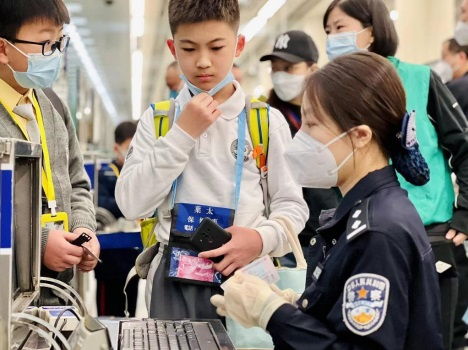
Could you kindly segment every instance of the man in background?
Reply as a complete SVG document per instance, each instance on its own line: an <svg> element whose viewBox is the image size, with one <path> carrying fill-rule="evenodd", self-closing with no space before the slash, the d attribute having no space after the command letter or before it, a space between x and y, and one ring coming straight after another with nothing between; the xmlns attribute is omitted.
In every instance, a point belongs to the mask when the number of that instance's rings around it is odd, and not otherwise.
<svg viewBox="0 0 468 350"><path fill-rule="evenodd" d="M447 86L459 103L465 115L468 117L468 45L463 46L458 44L458 42L453 38L443 42L442 55L442 59L447 66L447 68L449 67L452 74L452 80L447 83Z"/></svg>
<svg viewBox="0 0 468 350"><path fill-rule="evenodd" d="M140 250L128 248L122 249L103 249L101 252L102 263L95 269L95 273L98 284L97 293L98 314L101 316L124 316L125 302L125 297L123 293L127 274L134 265L136 259ZM115 142L114 146L115 158L109 165L102 168L99 173L98 200L98 206L107 210L117 219L124 217L116 203L114 193L117 179L124 164L129 147L137 128L136 123L129 121L125 121L118 125L115 131ZM134 279L129 284L127 289L130 316L135 314L138 284L138 279Z"/></svg>
<svg viewBox="0 0 468 350"><path fill-rule="evenodd" d="M176 98L178 95L180 90L182 89L183 85L182 79L180 78L181 72L177 61L174 61L167 67L166 72L166 84L170 91L169 98Z"/></svg>

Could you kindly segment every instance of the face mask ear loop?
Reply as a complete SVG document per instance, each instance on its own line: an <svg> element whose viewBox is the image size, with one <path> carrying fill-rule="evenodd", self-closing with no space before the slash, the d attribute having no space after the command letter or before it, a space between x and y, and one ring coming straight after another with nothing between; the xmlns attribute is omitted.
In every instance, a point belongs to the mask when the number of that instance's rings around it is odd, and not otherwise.
<svg viewBox="0 0 468 350"><path fill-rule="evenodd" d="M321 147L320 152L324 150L324 149L329 147L329 146L345 136L354 130L354 127L348 131L344 132L328 142Z"/></svg>
<svg viewBox="0 0 468 350"><path fill-rule="evenodd" d="M361 50L367 50L368 50L371 45L372 45L372 42L369 43L365 48L361 49L359 47L357 44L357 36L362 33L370 27L366 27L360 31L356 32L355 33L354 40L355 42L355 46Z"/></svg>
<svg viewBox="0 0 468 350"><path fill-rule="evenodd" d="M333 170L329 171L329 174L332 175L336 173L345 165L347 161L353 157L355 152L356 152L356 149L355 149L341 162L342 163Z"/></svg>
<svg viewBox="0 0 468 350"><path fill-rule="evenodd" d="M19 52L26 57L28 57L28 55L21 50L19 48L14 45L9 41L5 39L4 40Z"/></svg>

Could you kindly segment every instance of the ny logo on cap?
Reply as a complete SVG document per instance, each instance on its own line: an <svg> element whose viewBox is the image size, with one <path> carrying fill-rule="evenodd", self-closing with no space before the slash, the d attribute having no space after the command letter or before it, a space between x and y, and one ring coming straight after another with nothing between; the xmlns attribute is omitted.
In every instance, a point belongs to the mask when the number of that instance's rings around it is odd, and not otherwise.
<svg viewBox="0 0 468 350"><path fill-rule="evenodd" d="M277 39L275 46L276 49L287 49L288 47L288 43L290 40L290 38L288 34L282 34L284 35L280 35Z"/></svg>

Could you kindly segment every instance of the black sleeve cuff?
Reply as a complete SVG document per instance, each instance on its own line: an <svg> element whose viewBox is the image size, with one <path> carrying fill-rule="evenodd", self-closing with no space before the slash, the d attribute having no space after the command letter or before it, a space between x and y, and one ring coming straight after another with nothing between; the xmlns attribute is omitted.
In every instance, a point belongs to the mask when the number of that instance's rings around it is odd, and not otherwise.
<svg viewBox="0 0 468 350"><path fill-rule="evenodd" d="M282 328L282 324L284 323L284 320L289 320L291 313L294 313L297 309L297 308L290 304L283 304L281 307L276 310L270 319L267 325L267 329L266 330L271 334L277 334L278 329L276 328Z"/></svg>
<svg viewBox="0 0 468 350"><path fill-rule="evenodd" d="M468 210L462 209L456 209L454 212L451 224L450 226L457 231L468 235Z"/></svg>

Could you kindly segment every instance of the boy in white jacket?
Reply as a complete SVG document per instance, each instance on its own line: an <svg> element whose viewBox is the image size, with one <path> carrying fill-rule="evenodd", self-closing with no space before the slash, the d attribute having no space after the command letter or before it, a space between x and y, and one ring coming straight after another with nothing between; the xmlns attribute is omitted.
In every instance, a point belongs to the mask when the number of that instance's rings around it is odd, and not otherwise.
<svg viewBox="0 0 468 350"><path fill-rule="evenodd" d="M266 218L259 170L252 156L252 141L245 123L245 96L239 84L233 80L231 73L234 58L240 56L245 44L245 38L237 34L239 23L239 6L237 0L171 0L169 4L169 18L173 39L168 39L168 45L183 72L186 83L176 101L176 119L165 137L156 138L153 109L148 109L142 116L116 187L116 200L123 214L129 219L150 217L158 209L159 222L155 230L160 247L148 273L147 290L147 302L151 318L218 318L208 299L220 291L215 276L227 276L262 255L282 256L290 250L284 229L274 218L280 216L288 218L292 222L296 234L302 230L309 213L302 196L301 188L296 185L287 169L282 155L291 138L288 126L284 118L277 110L271 109L269 113L268 192L271 214ZM200 219L184 212L192 210L201 216L221 215L214 220L229 223L225 227L232 236L231 240L220 248L200 254L201 258L194 255L184 261L184 266L192 264L193 269L207 261L202 259L223 256L221 262L213 264L212 284L187 283L168 278L172 276L166 264L168 259L178 259L177 251L166 244L177 240L181 227L186 229L185 234L193 232ZM179 278L188 272L180 270L182 265L177 262ZM244 157L236 164L238 151L244 151ZM177 187L172 185L177 179Z"/></svg>

